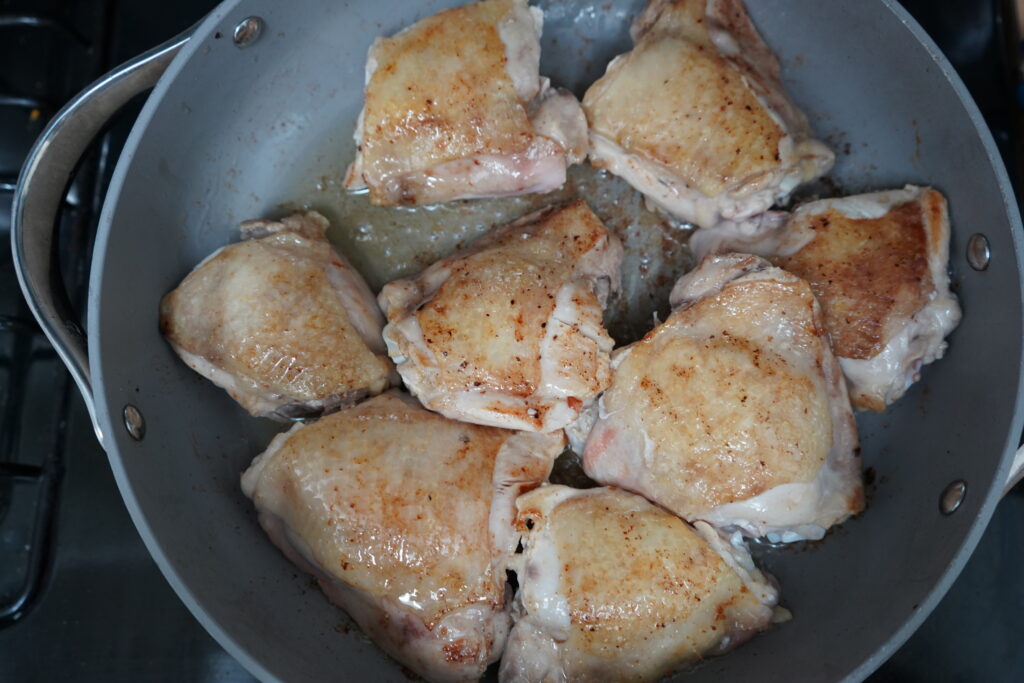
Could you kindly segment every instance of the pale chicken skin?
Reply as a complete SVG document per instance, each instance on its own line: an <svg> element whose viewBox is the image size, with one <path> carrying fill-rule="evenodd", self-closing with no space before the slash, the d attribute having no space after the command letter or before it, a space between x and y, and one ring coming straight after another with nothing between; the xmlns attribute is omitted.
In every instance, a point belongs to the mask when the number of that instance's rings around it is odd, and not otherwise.
<svg viewBox="0 0 1024 683"><path fill-rule="evenodd" d="M768 536L773 542L821 538L827 529L863 509L863 494L856 428L841 371L830 349L821 311L807 283L753 255L727 254L709 257L677 283L670 298L675 312L642 340L614 353L612 384L597 404L595 423L584 445L583 463L586 473L596 481L633 490L690 521L702 520L722 528L736 528L750 536Z"/></svg>
<svg viewBox="0 0 1024 683"><path fill-rule="evenodd" d="M581 490L548 484L518 498L516 523L522 536L523 553L511 557L508 566L518 575L519 589L515 601L513 626L498 677L504 683L534 683L564 681L654 681L704 657L729 651L787 613L777 606L778 590L754 565L738 534L731 544L708 525L699 522L696 529L639 496L618 489L604 488Z"/></svg>
<svg viewBox="0 0 1024 683"><path fill-rule="evenodd" d="M502 559L514 551L518 537L513 525L517 495L544 482L563 443L560 435L529 434L454 422L423 409L408 396L392 391L278 436L242 476L242 488L258 509L260 524L283 553L301 568L313 574L329 599L343 608L384 651L430 681L475 681L501 654L511 622Z"/></svg>
<svg viewBox="0 0 1024 683"><path fill-rule="evenodd" d="M656 205L677 218L709 229L721 224L750 233L760 228L759 215L788 197L797 186L825 174L833 166L834 153L814 138L804 115L783 91L778 61L756 31L740 0L652 0L632 28L635 49L612 60L604 76L590 87L582 102L590 126L591 164L621 176Z"/></svg>
<svg viewBox="0 0 1024 683"><path fill-rule="evenodd" d="M369 50L364 106L355 135L358 153L344 181L349 190L368 188L371 203L382 205L429 204L463 198L511 195L554 190L565 183L567 166L584 160L587 148L586 119L576 99L566 91L550 89L548 80L539 76L540 45L543 17L541 10L527 6L526 0L487 0L444 11L424 19L390 38L378 38Z"/></svg>
<svg viewBox="0 0 1024 683"><path fill-rule="evenodd" d="M786 222L762 236L724 238L696 235L694 241L700 250L722 249L747 251L768 257L779 266L808 281L822 307L834 350L847 379L854 408L882 411L919 379L922 366L942 358L947 345L945 339L958 324L962 314L956 297L949 291L948 258L950 227L946 199L935 189L907 186L902 189L811 202L798 207Z"/></svg>
<svg viewBox="0 0 1024 683"><path fill-rule="evenodd" d="M381 337L384 320L365 281L325 238L328 221L314 211L274 221L249 221L241 225L243 241L222 248L203 261L160 304L160 325L163 335L188 366L223 388L250 414L284 420L326 413L387 389L397 378Z"/></svg>
<svg viewBox="0 0 1024 683"><path fill-rule="evenodd" d="M582 201L533 213L478 240L466 251L435 263L415 277L386 284L378 298L388 320L383 337L406 386L427 407L453 419L514 429L545 432L564 428L609 384L612 340L603 327L602 312L609 295L619 289L622 246Z"/></svg>

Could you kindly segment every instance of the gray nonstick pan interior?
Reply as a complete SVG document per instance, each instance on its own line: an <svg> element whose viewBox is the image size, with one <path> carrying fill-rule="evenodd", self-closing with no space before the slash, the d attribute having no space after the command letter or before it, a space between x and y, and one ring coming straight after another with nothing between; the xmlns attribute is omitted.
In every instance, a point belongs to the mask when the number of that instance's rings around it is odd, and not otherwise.
<svg viewBox="0 0 1024 683"><path fill-rule="evenodd" d="M301 3L227 1L206 20L151 96L119 163L102 219L93 269L89 316L91 364L105 445L124 497L152 553L184 601L228 650L261 678L294 680L405 680L405 675L266 540L238 486L239 473L281 426L247 416L223 393L178 362L157 330L157 303L203 256L237 238L237 222L310 204L337 222L330 234L376 285L394 271L416 266L407 254L385 253L388 240L420 255L441 253L483 229L466 223L459 231L372 224L338 197L337 178L352 155L351 131L361 100L366 49L376 35L390 34L451 2L305 0ZM863 677L910 635L951 582L988 521L1021 426L1018 405L1022 331L1017 218L1004 174L978 113L944 59L904 12L880 0L851 3L798 0L749 0L751 16L782 61L786 85L817 131L838 152L831 190L850 192L924 183L938 187L949 197L953 226L951 268L965 315L944 360L926 369L922 381L886 414L859 416L865 466L872 472L868 511L813 546L759 551L767 568L776 575L794 620L685 675L686 680L828 680ZM627 24L642 2L595 3L547 1L542 73L581 94L612 56L628 48ZM621 305L622 338L658 307L659 278L690 266L682 231L641 214L637 203L608 218L618 231L635 231L633 261L653 273L636 281L633 297ZM993 255L989 269L975 272L964 260L965 243L975 231L987 234ZM229 39L234 25L251 14L265 19L265 30L256 44L240 50ZM941 492L952 480L966 480L969 492L957 513L944 517L937 506ZM137 443L125 432L120 415L129 402L145 415L147 435ZM525 212L525 201L504 205L503 212Z"/></svg>

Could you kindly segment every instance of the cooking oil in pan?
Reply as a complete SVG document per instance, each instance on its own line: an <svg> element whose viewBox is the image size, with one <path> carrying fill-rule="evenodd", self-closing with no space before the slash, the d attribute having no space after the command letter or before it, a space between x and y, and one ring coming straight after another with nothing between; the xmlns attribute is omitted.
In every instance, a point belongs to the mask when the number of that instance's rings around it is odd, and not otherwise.
<svg viewBox="0 0 1024 683"><path fill-rule="evenodd" d="M571 167L565 187L547 194L479 200L464 200L424 207L378 207L371 204L365 193L349 193L342 187L343 165L335 172L313 176L300 190L296 201L285 209L309 208L321 212L332 223L328 236L362 274L376 292L388 281L415 274L438 259L447 256L487 231L537 209L582 197L623 243L622 293L609 302L605 323L618 345L636 341L652 328L655 313L663 320L668 310L668 294L676 279L693 266L693 257L687 245L690 229L646 208L642 196L618 178L585 163Z"/></svg>
<svg viewBox="0 0 1024 683"><path fill-rule="evenodd" d="M619 237L624 249L621 292L610 300L605 315L606 328L619 346L636 341L654 327L656 315L661 321L668 315L668 295L676 279L695 265L688 243L692 226L677 223L647 208L642 196L621 179L583 163L570 168L565 186L551 193L490 199L464 200L423 207L379 207L371 204L366 193L349 193L342 185L346 163L325 171L321 156L321 168L313 168L297 190L294 201L280 207L283 213L305 208L317 210L330 220L329 239L364 276L375 292L392 280L413 275L432 263L447 256L492 229L541 208L579 198L585 200L609 229ZM579 455L566 450L555 463L550 481L582 488L596 485L583 472Z"/></svg>

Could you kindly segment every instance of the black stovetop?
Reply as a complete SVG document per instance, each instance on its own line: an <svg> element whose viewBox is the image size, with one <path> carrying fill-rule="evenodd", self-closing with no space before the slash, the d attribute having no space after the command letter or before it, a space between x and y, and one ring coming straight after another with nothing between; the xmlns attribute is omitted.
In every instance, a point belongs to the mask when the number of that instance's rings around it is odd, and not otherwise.
<svg viewBox="0 0 1024 683"><path fill-rule="evenodd" d="M84 406L40 336L13 334L31 324L17 293L6 247L0 247L0 681L247 681L253 679L207 635L174 594L143 547L117 491L104 453L95 441ZM0 0L0 219L0 239L7 240L11 183L28 146L60 104L97 74L190 26L215 4L209 0L145 3L110 0ZM945 599L909 642L871 678L876 681L1024 681L1024 648L1019 646L1024 610L1024 488L1018 487L1001 503L973 557ZM1019 172L1016 27L1011 0L906 0L905 4L953 61L986 116L1014 179ZM63 229L70 251L86 246L110 167L138 109L130 108L93 152L66 208ZM68 258L72 298L81 297L84 270ZM35 519L34 533L15 529L15 519ZM49 501L56 503L51 521L38 509ZM29 577L32 558L37 558L43 571ZM31 366L11 359L30 358Z"/></svg>

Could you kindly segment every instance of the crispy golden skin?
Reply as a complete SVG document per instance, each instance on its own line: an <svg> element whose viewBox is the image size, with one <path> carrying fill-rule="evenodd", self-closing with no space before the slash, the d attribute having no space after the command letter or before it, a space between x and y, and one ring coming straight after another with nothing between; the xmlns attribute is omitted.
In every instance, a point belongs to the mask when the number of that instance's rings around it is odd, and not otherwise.
<svg viewBox="0 0 1024 683"><path fill-rule="evenodd" d="M431 680L477 680L488 664L499 657L509 622L504 576L498 563L516 547L513 521L515 497L544 480L564 442L560 434L528 434L455 422L424 409L413 398L393 391L277 436L265 453L257 457L242 478L242 489L255 503L261 525L289 559L314 575L329 598L345 609L383 649Z"/></svg>
<svg viewBox="0 0 1024 683"><path fill-rule="evenodd" d="M588 89L582 102L590 127L591 163L623 177L658 206L677 218L711 229L721 224L747 223L789 195L796 186L828 171L834 160L833 153L813 137L805 116L787 96L780 81L778 61L758 34L740 0L651 0L632 27L635 48L611 61L605 74Z"/></svg>
<svg viewBox="0 0 1024 683"><path fill-rule="evenodd" d="M832 346L848 382L853 407L880 412L903 395L920 377L922 367L943 357L947 344L945 339L958 324L962 314L956 296L950 292L948 271L950 226L946 202L940 191L909 185L900 189L818 200L802 204L790 214L778 214L769 222L779 224L753 234L698 230L689 243L698 254L726 250L760 255L808 282L822 307Z"/></svg>
<svg viewBox="0 0 1024 683"><path fill-rule="evenodd" d="M655 681L681 667L739 644L770 623L777 594L754 567L748 576L757 577L747 585L703 536L677 517L637 496L618 489L602 488L578 491L559 486L544 486L519 497L517 521L523 537L524 554L515 567L519 574L521 611L509 639L499 681Z"/></svg>
<svg viewBox="0 0 1024 683"><path fill-rule="evenodd" d="M863 505L855 425L840 368L830 349L822 315L807 283L753 255L729 254L709 257L679 281L672 293L673 314L640 341L617 351L613 357L613 380L601 398L601 410L584 446L583 462L586 473L599 482L638 492L688 520L703 520L719 526L738 526L751 536L770 534L820 538L826 529L860 510Z"/></svg>
<svg viewBox="0 0 1024 683"><path fill-rule="evenodd" d="M425 405L452 418L529 430L548 431L566 426L584 403L594 398L610 382L609 353L613 344L602 325L602 307L609 289L617 289L622 247L582 200L511 224L473 244L469 251L436 263L415 278L388 283L379 295L389 321L384 334L404 380Z"/></svg>
<svg viewBox="0 0 1024 683"><path fill-rule="evenodd" d="M448 359L448 376L466 388L486 383L518 397L528 397L539 388L541 379L540 344L556 304L555 295L560 287L573 276L576 260L609 239L607 230L583 202L576 202L567 209L553 214L526 240L512 230L483 249L451 264L451 274L432 299L416 313L427 344L432 346L435 354ZM578 343L583 356L577 360L576 369L595 395L608 384L607 363L599 363L593 343L583 339L578 331L570 329L564 334ZM593 292L580 292L573 303L599 311L600 307Z"/></svg>
<svg viewBox="0 0 1024 683"><path fill-rule="evenodd" d="M922 190L920 199L896 206L879 218L852 218L832 207L819 214L797 214L788 229L813 229L815 237L795 255L774 259L778 265L808 281L823 309L835 353L843 358L868 359L879 353L892 337L936 293L928 259L929 244L941 241L937 232L946 221L946 201L935 189ZM928 230L934 231L930 240Z"/></svg>
<svg viewBox="0 0 1024 683"><path fill-rule="evenodd" d="M250 413L269 416L284 406L299 405L321 406L347 394L378 394L390 385L393 369L379 336L383 321L365 282L325 239L326 219L314 212L288 217L279 223L257 222L272 227L272 234L226 246L196 268L160 304L160 326L165 337L191 367L227 390Z"/></svg>
<svg viewBox="0 0 1024 683"><path fill-rule="evenodd" d="M627 149L659 163L707 196L718 195L730 186L772 170L779 165L779 141L786 135L744 82L744 74L719 55L699 20L695 20L685 37L671 35L664 31L649 32L626 57L588 90L582 102L592 129ZM687 11L703 9L698 1L687 4Z"/></svg>
<svg viewBox="0 0 1024 683"><path fill-rule="evenodd" d="M363 144L365 172L374 177L462 158L481 152L493 154L523 153L532 139L530 123L505 67L505 48L496 25L508 11L510 2L489 0L439 12L391 38L380 38L373 53L378 65L366 92L365 137ZM446 85L448 90L438 97L438 82Z"/></svg>
<svg viewBox="0 0 1024 683"><path fill-rule="evenodd" d="M373 596L419 595L424 607L420 612L429 628L451 610L476 601L498 607L503 601L503 583L493 578L491 566L492 547L488 531L494 464L499 448L514 432L448 421L390 393L304 426L289 437L262 470L255 496L256 505L269 505L308 546L320 569ZM446 599L429 601L429 595L444 595ZM455 515L452 504L456 502L461 511Z"/></svg>
<svg viewBox="0 0 1024 683"><path fill-rule="evenodd" d="M427 17L390 38L379 38L369 50L365 105L356 130L357 154L344 182L351 190L367 186L374 205L429 204L461 198L509 195L552 190L564 183L567 164L580 161L586 152L586 120L575 98L568 91L556 92L539 75L541 13L523 0L483 0Z"/></svg>
<svg viewBox="0 0 1024 683"><path fill-rule="evenodd" d="M604 397L605 411L627 410L643 417L647 435L658 452L678 455L653 459L651 480L664 483L663 502L690 519L699 518L696 511L756 496L783 483L813 481L830 449L832 427L826 388L802 367L794 365L772 348L772 331L762 332L765 320L787 319L786 337L789 348L805 348L812 358L824 339L824 330L816 325L810 289L805 282L760 281L738 284L673 315L635 346L616 369L615 385Z"/></svg>

